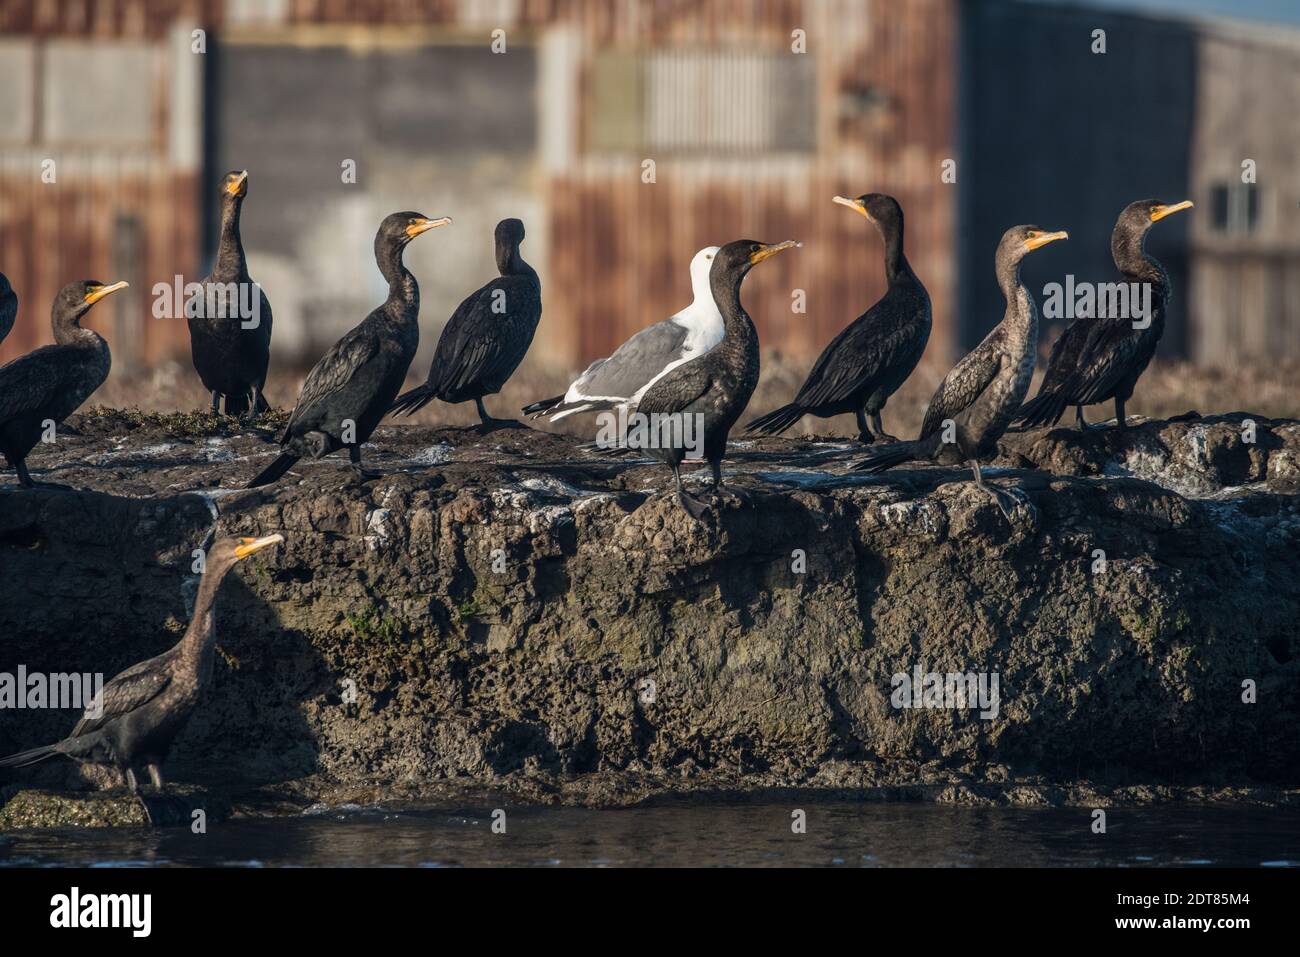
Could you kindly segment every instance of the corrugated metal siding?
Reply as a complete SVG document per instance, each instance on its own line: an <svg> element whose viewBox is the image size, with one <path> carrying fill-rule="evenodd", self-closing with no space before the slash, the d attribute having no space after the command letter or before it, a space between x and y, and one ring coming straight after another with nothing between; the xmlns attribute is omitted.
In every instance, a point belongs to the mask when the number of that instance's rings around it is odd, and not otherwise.
<svg viewBox="0 0 1300 957"><path fill-rule="evenodd" d="M933 295L936 322L929 358L942 364L952 355L954 188L939 186L940 162L953 154L955 0L656 0L636 3L601 0L519 0L494 4L439 0L287 0L270 19L282 24L407 24L476 36L500 25L514 30L512 42L534 42L550 26L566 26L578 35L580 118L586 115L591 63L598 52L618 48L665 58L668 47L716 52L725 62L752 63L763 56L790 56L791 30L805 29L816 90L815 152L756 155L759 151L659 158L656 185L640 183L640 156L595 156L578 144L574 163L541 179L549 220L544 230L546 322L538 351L576 365L605 352L641 326L669 315L690 300L686 266L697 247L742 237L803 240L806 247L765 263L747 282L745 297L765 344L809 358L883 292L880 242L864 221L829 201L835 193L889 192L898 196L907 214L909 259ZM140 217L144 271L152 282L194 271L200 248L195 177L168 168L160 129L157 149L140 158L140 169L97 171L93 183L75 185L65 174L56 200L26 173L0 172L0 263L24 300L21 323L0 358L31 347L29 309L45 314L59 283L86 273L111 274L111 225L121 213ZM161 42L176 18L205 24L216 32L226 24L257 25L275 6L198 0L35 0L6 4L0 13L4 33L150 37ZM146 319L137 353L143 363L185 347L184 325ZM725 138L738 147L751 147L755 128L742 123ZM791 293L796 287L807 292L807 315L791 313Z"/></svg>

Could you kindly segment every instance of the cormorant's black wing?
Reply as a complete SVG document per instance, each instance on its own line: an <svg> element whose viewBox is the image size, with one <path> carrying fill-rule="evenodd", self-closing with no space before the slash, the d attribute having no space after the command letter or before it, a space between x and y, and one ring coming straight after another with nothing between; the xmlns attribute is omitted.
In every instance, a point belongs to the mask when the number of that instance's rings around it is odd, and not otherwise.
<svg viewBox="0 0 1300 957"><path fill-rule="evenodd" d="M801 407L816 408L845 401L860 390L868 382L907 358L917 345L918 326L915 317L900 310L885 308L879 303L836 336L819 357L796 397L795 403Z"/></svg>
<svg viewBox="0 0 1300 957"><path fill-rule="evenodd" d="M18 300L8 280L4 275L0 273L0 341L4 340L14 323L17 314Z"/></svg>
<svg viewBox="0 0 1300 957"><path fill-rule="evenodd" d="M936 391L927 409L919 437L924 438L940 430L945 419L953 419L974 403L994 379L1001 365L1000 327L997 327L973 350L964 357L946 376Z"/></svg>
<svg viewBox="0 0 1300 957"><path fill-rule="evenodd" d="M65 347L51 344L14 359L0 368L0 422L6 421L20 414L40 408L56 398L63 390L70 365Z"/></svg>
<svg viewBox="0 0 1300 957"><path fill-rule="evenodd" d="M648 415L656 413L667 414L688 411L693 404L708 393L713 384L713 378L702 361L695 359L671 370L653 384L642 398L637 408L638 413Z"/></svg>
<svg viewBox="0 0 1300 957"><path fill-rule="evenodd" d="M1105 397L1111 394L1130 369L1141 346L1141 339L1127 322L1108 322L1097 324L1085 345L1074 372L1066 387L1073 402L1084 405L1094 404L1098 396Z"/></svg>
<svg viewBox="0 0 1300 957"><path fill-rule="evenodd" d="M362 323L345 334L316 364L307 377L294 410L285 429L284 438L288 437L295 422L310 411L312 407L346 385L358 369L378 353L380 346L378 338Z"/></svg>
<svg viewBox="0 0 1300 957"><path fill-rule="evenodd" d="M171 681L172 673L170 655L164 654L129 667L104 685L99 700L86 709L86 713L74 728L70 737L78 737L98 730L110 720L132 712L147 703L163 691ZM95 705L102 703L102 710L97 717L92 717L89 712L96 710Z"/></svg>
<svg viewBox="0 0 1300 957"><path fill-rule="evenodd" d="M453 395L471 385L508 377L520 359L520 338L526 335L531 342L531 332L523 327L534 318L532 305L537 299L535 289L521 277L507 276L497 278L463 301L448 321L440 337L431 369L429 381L439 395ZM504 312L494 312L492 308L499 297L504 304Z"/></svg>

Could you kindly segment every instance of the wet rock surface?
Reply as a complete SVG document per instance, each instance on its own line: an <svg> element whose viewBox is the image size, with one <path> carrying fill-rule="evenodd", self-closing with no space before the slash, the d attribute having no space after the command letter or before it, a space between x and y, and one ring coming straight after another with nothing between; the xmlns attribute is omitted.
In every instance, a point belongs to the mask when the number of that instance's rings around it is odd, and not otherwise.
<svg viewBox="0 0 1300 957"><path fill-rule="evenodd" d="M285 533L286 544L243 563L225 584L218 607L219 654L213 686L174 749L168 777L217 790L248 813L318 801L425 800L468 789L508 792L514 800L599 804L781 792L971 803L1137 803L1164 799L1292 801L1300 784L1300 423L1238 414L1136 423L1127 431L1042 430L1007 435L986 478L1017 496L1010 522L963 470L914 467L870 477L846 471L860 447L844 440L771 439L733 444L723 495L704 524L693 522L667 494L669 471L647 460L600 458L569 438L535 431L383 426L363 454L380 478L361 481L337 458L302 463L271 489L240 489L276 453L272 434L206 415L153 416L99 409L71 420L56 443L31 456L34 477L79 489L16 491L13 472L0 473L0 671L115 673L177 641L197 584L191 557L215 526L229 534ZM997 674L997 714L981 719L979 707L895 708L893 675L923 672ZM58 739L76 722L69 711L0 710L0 753ZM0 778L13 802L17 786L86 791L116 784L114 775L56 760Z"/></svg>

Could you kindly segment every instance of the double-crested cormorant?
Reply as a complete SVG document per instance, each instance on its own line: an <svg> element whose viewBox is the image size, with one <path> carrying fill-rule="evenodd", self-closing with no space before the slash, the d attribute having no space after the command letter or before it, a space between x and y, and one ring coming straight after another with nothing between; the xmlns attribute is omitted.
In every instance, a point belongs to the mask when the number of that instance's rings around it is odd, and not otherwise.
<svg viewBox="0 0 1300 957"><path fill-rule="evenodd" d="M1144 250L1145 236L1155 222L1193 205L1191 200L1169 205L1153 198L1132 203L1121 212L1111 237L1112 257L1125 282L1140 288L1143 283L1150 287L1149 316L1078 317L1062 333L1053 346L1043 381L1037 395L1022 408L1019 418L1028 427L1056 424L1069 405L1074 405L1080 430L1091 428L1084 418L1083 406L1114 400L1118 428L1126 428L1125 402L1132 396L1136 382L1152 358L1164 329L1166 309L1171 293L1169 278L1162 265Z"/></svg>
<svg viewBox="0 0 1300 957"><path fill-rule="evenodd" d="M495 230L496 260L500 276L470 295L458 306L442 332L426 383L401 395L391 409L400 414L411 414L436 398L452 404L473 399L476 404L483 431L518 423L490 418L484 407L482 397L498 393L526 355L542 313L539 276L521 256L519 247L525 237L524 224L516 218L499 221Z"/></svg>
<svg viewBox="0 0 1300 957"><path fill-rule="evenodd" d="M771 435L782 433L806 413L822 418L850 412L856 416L860 440L869 444L876 438L893 439L884 433L880 414L886 402L912 372L924 352L931 329L931 307L928 293L912 270L903 252L903 210L892 196L877 193L863 195L854 200L836 196L833 201L857 211L876 227L884 241L885 267L888 289L880 300L833 339L816 362L793 402L750 422L746 431Z"/></svg>
<svg viewBox="0 0 1300 957"><path fill-rule="evenodd" d="M648 419L652 435L659 437L676 432L680 437L692 436L692 445L703 453L712 470L714 492L722 486L721 467L729 431L742 414L758 381L760 364L757 331L739 299L740 285L752 266L781 251L798 245L792 240L774 244L739 239L723 246L716 255L710 273L710 289L723 319L725 332L722 341L706 354L682 364L660 377L643 395L636 413ZM704 515L703 503L684 492L679 469L688 452L685 442L656 441L646 450L672 467L679 503L697 520Z"/></svg>
<svg viewBox="0 0 1300 957"><path fill-rule="evenodd" d="M168 651L128 668L107 682L68 737L54 744L25 751L0 760L0 767L24 767L61 754L83 763L110 765L125 773L131 792L140 793L134 768L145 767L156 790L164 787L160 769L174 739L194 710L211 675L216 641L214 605L221 582L238 561L284 539L279 533L259 538L222 538L209 547L191 621L182 639Z"/></svg>
<svg viewBox="0 0 1300 957"><path fill-rule="evenodd" d="M430 219L417 212L390 213L380 225L374 243L375 259L390 288L386 301L336 343L311 370L280 440L284 452L248 484L251 489L277 480L304 455L319 458L347 446L353 469L364 478L367 474L361 467L360 449L389 408L400 389L418 346L419 289L415 278L402 262L404 248L415 236L451 222L450 218Z"/></svg>
<svg viewBox="0 0 1300 957"><path fill-rule="evenodd" d="M20 483L25 487L35 487L24 460L42 437L48 422L60 423L83 403L107 378L112 363L108 343L96 333L80 326L80 320L97 301L128 285L124 280L107 286L92 279L67 284L56 296L52 308L52 327L55 343L14 359L0 368L0 452L17 472Z"/></svg>
<svg viewBox="0 0 1300 957"><path fill-rule="evenodd" d="M608 357L596 360L569 387L565 394L528 405L521 411L534 417L547 416L554 422L579 412L635 407L650 386L670 370L707 352L720 342L724 334L723 319L713 298L709 283L710 268L720 247L709 246L696 253L690 265L693 300L689 306L670 317L636 333Z"/></svg>
<svg viewBox="0 0 1300 957"><path fill-rule="evenodd" d="M248 272L240 234L241 207L248 190L248 171L226 173L220 189L220 234L216 260L211 274L202 281L203 300L187 310L193 364L207 390L211 393L212 409L230 415L246 415L250 420L268 408L263 392L269 360L273 316L265 294L253 284ZM246 316L251 305L257 312Z"/></svg>
<svg viewBox="0 0 1300 957"><path fill-rule="evenodd" d="M18 302L17 297L8 279L4 274L0 273L0 343L2 343L12 329L16 317Z"/></svg>
<svg viewBox="0 0 1300 957"><path fill-rule="evenodd" d="M997 280L1007 302L1003 320L947 374L930 401L918 439L878 447L852 468L877 473L907 461L926 461L949 465L970 463L975 484L992 494L1000 510L1010 519L998 490L983 483L978 461L996 452L997 443L1019 409L1032 379L1037 347L1038 317L1034 299L1019 278L1020 262L1028 252L1069 236L1066 232L1047 232L1036 226L1021 225L1007 230L998 246L995 260Z"/></svg>

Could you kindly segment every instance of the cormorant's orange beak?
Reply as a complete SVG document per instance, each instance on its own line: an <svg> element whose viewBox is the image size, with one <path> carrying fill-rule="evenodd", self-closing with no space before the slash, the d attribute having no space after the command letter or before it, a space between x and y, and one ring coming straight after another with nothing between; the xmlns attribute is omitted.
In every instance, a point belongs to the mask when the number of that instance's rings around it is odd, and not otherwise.
<svg viewBox="0 0 1300 957"><path fill-rule="evenodd" d="M450 224L453 221L448 217L436 219L421 219L414 222L407 227L406 231L408 238L412 239L424 232L442 226Z"/></svg>
<svg viewBox="0 0 1300 957"><path fill-rule="evenodd" d="M1153 223L1159 221L1167 216L1185 209L1191 208L1194 204L1190 199L1182 202L1174 204L1157 206L1152 209L1150 213L1150 219Z"/></svg>
<svg viewBox="0 0 1300 957"><path fill-rule="evenodd" d="M869 221L873 221L873 219L860 200L847 198L842 196L837 195L832 198L833 202L847 207L857 212Z"/></svg>
<svg viewBox="0 0 1300 957"><path fill-rule="evenodd" d="M1068 232L1064 231L1056 232L1035 232L1028 235L1024 242L1026 249L1033 250L1058 240L1069 239Z"/></svg>
<svg viewBox="0 0 1300 957"><path fill-rule="evenodd" d="M750 255L749 260L751 265L756 264L786 249L803 245L793 240L788 240L781 243L762 245L759 250Z"/></svg>
<svg viewBox="0 0 1300 957"><path fill-rule="evenodd" d="M243 170L226 187L228 193L235 196L243 195L246 190L246 182L248 175L247 170Z"/></svg>
<svg viewBox="0 0 1300 957"><path fill-rule="evenodd" d="M107 296L129 285L127 281L121 281L111 284L94 286L85 296L85 300L88 304L92 305Z"/></svg>
<svg viewBox="0 0 1300 957"><path fill-rule="evenodd" d="M236 559L241 560L264 548L284 541L283 535L277 533L260 538L245 537L240 539L240 543L235 550Z"/></svg>

